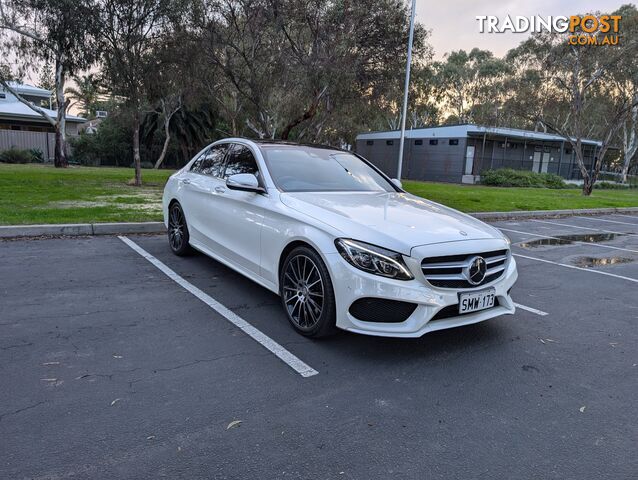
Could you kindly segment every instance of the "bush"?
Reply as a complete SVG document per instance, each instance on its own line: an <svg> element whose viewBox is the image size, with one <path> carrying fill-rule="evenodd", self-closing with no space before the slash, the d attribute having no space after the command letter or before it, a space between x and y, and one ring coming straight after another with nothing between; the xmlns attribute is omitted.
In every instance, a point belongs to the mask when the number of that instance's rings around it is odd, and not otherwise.
<svg viewBox="0 0 638 480"><path fill-rule="evenodd" d="M113 118L109 117L100 124L96 134L91 134L83 133L76 137L70 139L72 147L72 156L71 161L76 162L82 165L93 166L128 166L132 157L132 148L131 135L127 125L121 123Z"/></svg>
<svg viewBox="0 0 638 480"><path fill-rule="evenodd" d="M633 187L629 184L624 184L605 181L599 181L601 182L597 182L594 186L595 188L604 189L628 189Z"/></svg>
<svg viewBox="0 0 638 480"><path fill-rule="evenodd" d="M545 173L538 173L524 170L504 169L498 169L496 170L489 170L481 172L481 183L485 185L505 187L523 187L546 188L556 189L567 188L567 185L561 177L555 174Z"/></svg>
<svg viewBox="0 0 638 480"><path fill-rule="evenodd" d="M29 152L32 156L32 162L42 163L44 162L43 153L40 149L34 148L28 150Z"/></svg>
<svg viewBox="0 0 638 480"><path fill-rule="evenodd" d="M31 163L39 160L34 155L32 151L19 149L13 147L0 153L0 162L14 164L20 164ZM40 154L41 157L41 151Z"/></svg>

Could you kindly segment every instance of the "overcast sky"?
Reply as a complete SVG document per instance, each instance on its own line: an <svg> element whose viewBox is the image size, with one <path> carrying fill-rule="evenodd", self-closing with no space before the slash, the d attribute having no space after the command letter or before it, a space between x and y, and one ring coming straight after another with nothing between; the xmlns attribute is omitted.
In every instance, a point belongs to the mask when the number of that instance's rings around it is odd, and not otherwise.
<svg viewBox="0 0 638 480"><path fill-rule="evenodd" d="M521 42L528 35L519 33L479 33L476 15L495 15L501 18L506 16L559 15L566 16L593 11L612 11L627 3L635 3L630 0L583 0L579 1L569 0L423 0L417 0L416 16L418 21L432 32L430 42L434 48L436 58L440 60L446 52L460 49L469 50L474 47L492 50L496 55L501 56Z"/></svg>

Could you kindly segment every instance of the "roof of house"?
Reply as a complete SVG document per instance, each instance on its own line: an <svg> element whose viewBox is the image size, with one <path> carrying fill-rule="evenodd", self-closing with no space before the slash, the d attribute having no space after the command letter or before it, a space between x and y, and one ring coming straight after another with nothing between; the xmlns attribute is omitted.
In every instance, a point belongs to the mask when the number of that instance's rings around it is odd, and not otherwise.
<svg viewBox="0 0 638 480"><path fill-rule="evenodd" d="M2 90L6 94L6 98L0 100L0 118L4 118L34 121L40 123L47 122L41 115L20 101L12 94L8 91ZM46 98L50 98L50 92L30 85L22 84L11 82L11 87L21 94ZM69 122L81 123L87 121L84 118L67 114L65 119ZM41 108L49 115L54 118L58 115L54 109Z"/></svg>
<svg viewBox="0 0 638 480"><path fill-rule="evenodd" d="M7 83L14 89L21 94L46 98L50 98L51 94L49 90L41 88L28 84L24 84L12 81Z"/></svg>
<svg viewBox="0 0 638 480"><path fill-rule="evenodd" d="M472 124L455 125L423 128L406 130L405 135L406 138L438 138L465 137L475 135L494 135L514 139L535 140L556 141L560 142L565 141L565 138L559 135L520 129L500 127L490 127ZM396 139L400 138L400 130L386 131L361 133L355 138L359 140L392 139ZM591 139L582 139L583 143L601 146L602 142Z"/></svg>

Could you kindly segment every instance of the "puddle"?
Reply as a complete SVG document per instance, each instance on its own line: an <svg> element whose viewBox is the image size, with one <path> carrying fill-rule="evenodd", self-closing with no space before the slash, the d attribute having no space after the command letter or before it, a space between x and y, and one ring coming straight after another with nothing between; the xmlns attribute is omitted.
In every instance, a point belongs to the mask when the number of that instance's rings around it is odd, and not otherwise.
<svg viewBox="0 0 638 480"><path fill-rule="evenodd" d="M519 246L525 248L531 248L543 246L560 245L568 245L576 242L595 243L610 241L616 238L626 236L626 234L616 233L597 233L595 234L579 234L563 235L552 238L544 238L533 240L526 242L518 243Z"/></svg>
<svg viewBox="0 0 638 480"><path fill-rule="evenodd" d="M635 261L634 259L623 257L605 257L601 258L597 257L589 257L585 256L575 258L572 262L573 265L586 268L600 266L605 266L610 265L630 263Z"/></svg>

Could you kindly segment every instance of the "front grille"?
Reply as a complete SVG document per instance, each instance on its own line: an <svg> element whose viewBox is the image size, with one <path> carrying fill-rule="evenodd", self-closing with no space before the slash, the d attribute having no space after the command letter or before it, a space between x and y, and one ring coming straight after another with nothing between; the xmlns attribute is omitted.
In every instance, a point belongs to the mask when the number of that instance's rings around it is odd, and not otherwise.
<svg viewBox="0 0 638 480"><path fill-rule="evenodd" d="M471 313L478 313L476 312L470 312L462 314L459 314L459 304L455 304L442 308L429 322L455 317L467 315ZM494 306L487 310L490 310L499 306L500 304L497 297L494 302Z"/></svg>
<svg viewBox="0 0 638 480"><path fill-rule="evenodd" d="M349 309L350 314L361 321L387 323L399 323L404 321L413 313L417 306L416 304L407 302L377 298L361 298L352 303Z"/></svg>
<svg viewBox="0 0 638 480"><path fill-rule="evenodd" d="M460 289L475 288L489 283L500 277L504 271L508 256L508 250L498 250L494 251L472 254L468 254L444 256L426 258L422 261L421 266L424 275L427 281L435 287ZM464 275L463 271L475 256L480 256L485 259L487 266L487 271L485 277L482 282L476 285L471 284Z"/></svg>

